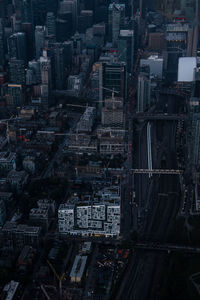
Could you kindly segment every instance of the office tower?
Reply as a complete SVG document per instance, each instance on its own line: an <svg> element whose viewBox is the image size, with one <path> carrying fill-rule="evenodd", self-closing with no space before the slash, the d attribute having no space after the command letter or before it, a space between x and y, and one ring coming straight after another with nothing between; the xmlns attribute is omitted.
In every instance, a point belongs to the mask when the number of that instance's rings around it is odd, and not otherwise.
<svg viewBox="0 0 200 300"><path fill-rule="evenodd" d="M118 57L119 61L123 61L126 62L127 67L127 71L128 73L132 73L133 72L134 58L134 31L132 30L120 30L120 32L118 42Z"/></svg>
<svg viewBox="0 0 200 300"><path fill-rule="evenodd" d="M108 1L106 0L86 0L88 1L84 1L84 9L88 10L92 10L94 15L94 19L95 23L104 22L106 23L108 18L108 10L107 5L108 7Z"/></svg>
<svg viewBox="0 0 200 300"><path fill-rule="evenodd" d="M193 21L195 18L196 14L198 10L198 0L181 0L180 2L181 6L180 4L181 7L180 7L182 11L185 15L186 17L189 21Z"/></svg>
<svg viewBox="0 0 200 300"><path fill-rule="evenodd" d="M26 37L25 33L21 32L19 32L12 35L8 38L8 52L10 60L12 58L23 60L26 62L27 62L27 56L26 41Z"/></svg>
<svg viewBox="0 0 200 300"><path fill-rule="evenodd" d="M82 40L81 36L77 33L75 34L71 37L70 41L72 41L73 53L73 55L77 55L81 54L82 50Z"/></svg>
<svg viewBox="0 0 200 300"><path fill-rule="evenodd" d="M103 98L112 96L112 91L116 92L117 96L126 99L127 93L127 80L126 67L126 63L122 62L114 62L110 63L103 63L100 69L100 89L102 90Z"/></svg>
<svg viewBox="0 0 200 300"><path fill-rule="evenodd" d="M46 56L41 56L39 60L40 65L41 81L40 89L41 99L41 106L46 109L49 105L49 102L52 85L52 77L51 62L49 58L47 57L46 53L42 53Z"/></svg>
<svg viewBox="0 0 200 300"><path fill-rule="evenodd" d="M24 32L26 35L26 40L27 56L27 60L29 61L33 59L35 55L34 46L34 35L33 24L31 23L23 23L21 24L22 32Z"/></svg>
<svg viewBox="0 0 200 300"><path fill-rule="evenodd" d="M64 48L62 43L54 43L53 46L52 53L53 51L53 67L52 65L53 70L52 74L53 76L53 80L54 88L58 90L60 90L64 89L65 83L65 53Z"/></svg>
<svg viewBox="0 0 200 300"><path fill-rule="evenodd" d="M72 17L72 13L70 12L66 12L64 13L60 12L56 20L56 38L57 42L63 42L69 39L72 34L73 30Z"/></svg>
<svg viewBox="0 0 200 300"><path fill-rule="evenodd" d="M93 20L93 12L90 10L82 10L79 17L78 18L78 32L81 33L85 33L87 29L88 28L92 26Z"/></svg>
<svg viewBox="0 0 200 300"><path fill-rule="evenodd" d="M127 78L126 63L122 62L115 62L111 63L102 63L102 64L99 69L99 107L98 114L101 115L101 111L103 106L104 106L104 101L106 97L111 97L113 91L115 96L120 97L124 99L126 99L127 95Z"/></svg>
<svg viewBox="0 0 200 300"><path fill-rule="evenodd" d="M149 76L149 74L141 73L138 78L137 93L137 112L144 112L148 107L150 103L150 102L151 82Z"/></svg>
<svg viewBox="0 0 200 300"><path fill-rule="evenodd" d="M28 85L32 85L39 84L41 81L40 63L39 61L33 60L34 61L29 61L28 66L26 73L26 84Z"/></svg>
<svg viewBox="0 0 200 300"><path fill-rule="evenodd" d="M5 204L3 200L0 200L0 226L3 226L6 220L6 209Z"/></svg>
<svg viewBox="0 0 200 300"><path fill-rule="evenodd" d="M73 32L75 32L77 27L77 8L78 10L77 4L77 0L65 0L61 2L60 1L59 8L59 14L62 13L70 12L72 15Z"/></svg>
<svg viewBox="0 0 200 300"><path fill-rule="evenodd" d="M68 69L70 69L72 64L72 59L73 45L72 41L67 41L63 43L63 46L65 50L65 63Z"/></svg>
<svg viewBox="0 0 200 300"><path fill-rule="evenodd" d="M60 1L55 0L57 1L53 0L46 0L47 10L47 12L51 12L55 15L53 16L56 16L58 8L58 2Z"/></svg>
<svg viewBox="0 0 200 300"><path fill-rule="evenodd" d="M44 56L41 56L39 60L40 64L41 79L41 83L44 85L47 85L50 90L51 88L51 83L52 85L51 78L52 77L51 70L51 62L49 58Z"/></svg>
<svg viewBox="0 0 200 300"><path fill-rule="evenodd" d="M21 22L24 23L32 23L32 25L34 20L33 17L33 13L32 0L20 0L21 17Z"/></svg>
<svg viewBox="0 0 200 300"><path fill-rule="evenodd" d="M15 15L17 14L13 15L10 17L12 30L13 33L21 32L22 31L21 28L21 20Z"/></svg>
<svg viewBox="0 0 200 300"><path fill-rule="evenodd" d="M3 19L0 19L0 66L3 66L5 61L5 49L4 34L4 26Z"/></svg>
<svg viewBox="0 0 200 300"><path fill-rule="evenodd" d="M41 26L36 26L35 29L35 45L36 57L37 59L41 56L43 47L44 47L45 37L45 27Z"/></svg>
<svg viewBox="0 0 200 300"><path fill-rule="evenodd" d="M55 16L52 12L48 12L46 18L46 27L47 35L50 36L54 36L55 38L56 34L56 20Z"/></svg>
<svg viewBox="0 0 200 300"><path fill-rule="evenodd" d="M4 0L0 0L0 18L4 18L6 14L5 11L6 13L5 2Z"/></svg>
<svg viewBox="0 0 200 300"><path fill-rule="evenodd" d="M186 56L187 51L188 53L190 52L187 48L188 45L193 43L188 43L189 39L189 24L173 23L172 24L168 24L166 27L166 31L167 53L167 69L166 76L167 80L171 82L177 80L178 66L178 61L180 57L185 56Z"/></svg>
<svg viewBox="0 0 200 300"><path fill-rule="evenodd" d="M23 103L23 96L22 85L18 84L8 84L7 91L6 96L5 94L6 102L6 103L8 106L15 107L15 108L21 106Z"/></svg>
<svg viewBox="0 0 200 300"><path fill-rule="evenodd" d="M113 44L115 47L117 44L118 38L120 30L124 28L125 18L125 5L123 4L119 4L113 3L109 5L108 18L108 28L109 32L108 33L109 35L109 39Z"/></svg>
<svg viewBox="0 0 200 300"><path fill-rule="evenodd" d="M47 9L47 0L32 0L33 13L34 21L34 25L37 25L44 26L45 24Z"/></svg>
<svg viewBox="0 0 200 300"><path fill-rule="evenodd" d="M11 59L9 62L9 74L10 82L13 83L23 85L25 84L25 64L23 60L21 60Z"/></svg>

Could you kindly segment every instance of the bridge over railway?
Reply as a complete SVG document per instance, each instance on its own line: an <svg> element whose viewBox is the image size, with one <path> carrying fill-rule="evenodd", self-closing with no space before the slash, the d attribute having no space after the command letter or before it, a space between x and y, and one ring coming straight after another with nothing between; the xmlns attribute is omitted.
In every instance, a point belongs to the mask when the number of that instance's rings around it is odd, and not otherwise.
<svg viewBox="0 0 200 300"><path fill-rule="evenodd" d="M187 246L175 244L165 244L149 242L144 242L140 243L137 243L132 247L138 249L150 250L155 251L153 250L162 251L173 251L177 252L177 251L196 254L200 254L200 248L198 247Z"/></svg>
<svg viewBox="0 0 200 300"><path fill-rule="evenodd" d="M131 169L132 173L137 174L154 174L171 175L179 175L184 173L184 171L183 170L167 169L151 169L153 170L149 169Z"/></svg>
<svg viewBox="0 0 200 300"><path fill-rule="evenodd" d="M133 114L133 119L144 120L160 120L173 121L186 120L187 118L187 116L183 114L158 114L140 113L137 113Z"/></svg>

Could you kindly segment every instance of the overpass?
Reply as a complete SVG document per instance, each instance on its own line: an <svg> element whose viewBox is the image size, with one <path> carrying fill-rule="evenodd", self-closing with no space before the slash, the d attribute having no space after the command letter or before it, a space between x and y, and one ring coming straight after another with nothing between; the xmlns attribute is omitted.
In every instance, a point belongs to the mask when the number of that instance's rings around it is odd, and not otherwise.
<svg viewBox="0 0 200 300"><path fill-rule="evenodd" d="M164 88L164 87L160 89L159 92L160 94L164 94L177 96L182 97L186 97L190 94L189 93L188 91L177 88Z"/></svg>
<svg viewBox="0 0 200 300"><path fill-rule="evenodd" d="M131 172L135 174L154 174L171 175L178 175L183 174L184 171L183 170L167 169L131 169Z"/></svg>
<svg viewBox="0 0 200 300"><path fill-rule="evenodd" d="M133 114L133 119L144 120L162 120L171 121L186 120L187 118L187 116L183 114L160 114L154 113L156 114L142 113L137 113Z"/></svg>

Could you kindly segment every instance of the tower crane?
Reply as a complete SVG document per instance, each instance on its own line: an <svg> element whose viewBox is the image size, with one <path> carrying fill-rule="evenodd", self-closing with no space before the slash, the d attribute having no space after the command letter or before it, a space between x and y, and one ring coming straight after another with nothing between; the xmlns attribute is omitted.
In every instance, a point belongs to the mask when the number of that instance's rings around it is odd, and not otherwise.
<svg viewBox="0 0 200 300"><path fill-rule="evenodd" d="M54 276L58 279L59 285L59 295L61 299L62 295L62 282L65 277L65 273L63 273L60 277L55 270L55 269L51 263L50 263L48 259L47 262L50 268L54 274Z"/></svg>

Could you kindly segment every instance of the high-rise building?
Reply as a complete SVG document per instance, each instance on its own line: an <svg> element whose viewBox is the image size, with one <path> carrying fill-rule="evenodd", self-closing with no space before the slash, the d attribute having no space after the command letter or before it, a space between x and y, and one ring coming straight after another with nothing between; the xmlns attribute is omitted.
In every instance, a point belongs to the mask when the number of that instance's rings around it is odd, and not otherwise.
<svg viewBox="0 0 200 300"><path fill-rule="evenodd" d="M25 64L23 60L21 60L11 59L9 62L9 74L10 82L12 83L24 85L25 83Z"/></svg>
<svg viewBox="0 0 200 300"><path fill-rule="evenodd" d="M56 21L56 38L57 42L63 42L68 40L72 34L73 30L72 17L72 13L70 12L59 12Z"/></svg>
<svg viewBox="0 0 200 300"><path fill-rule="evenodd" d="M147 107L148 109L148 107L150 103L151 83L150 79L148 74L143 73L138 76L137 99L137 112L144 112Z"/></svg>
<svg viewBox="0 0 200 300"><path fill-rule="evenodd" d="M41 56L39 60L40 64L41 79L41 83L44 85L47 85L50 89L51 87L51 62L49 58L44 56Z"/></svg>
<svg viewBox="0 0 200 300"><path fill-rule="evenodd" d="M34 20L34 24L37 25L44 26L45 24L47 9L47 0L32 0L33 14ZM57 2L56 0L55 2Z"/></svg>
<svg viewBox="0 0 200 300"><path fill-rule="evenodd" d="M64 89L66 79L65 76L65 50L62 43L57 43L53 44L53 73L52 71L53 78L54 88L60 90Z"/></svg>
<svg viewBox="0 0 200 300"><path fill-rule="evenodd" d="M14 58L20 60L25 60L23 61L27 62L27 57L26 40L26 36L24 32L19 32L12 35L8 38L8 52L10 60L12 58Z"/></svg>
<svg viewBox="0 0 200 300"><path fill-rule="evenodd" d="M24 23L32 23L32 25L34 20L33 17L33 7L32 5L33 1L31 0L20 0L21 19L21 22Z"/></svg>
<svg viewBox="0 0 200 300"><path fill-rule="evenodd" d="M56 34L56 19L54 13L50 12L48 12L46 18L46 25L47 35L50 36L54 36L55 38Z"/></svg>
<svg viewBox="0 0 200 300"><path fill-rule="evenodd" d="M21 25L21 29L26 35L26 42L27 56L27 60L29 61L33 59L35 55L34 46L34 33L33 24L31 23L22 23Z"/></svg>
<svg viewBox="0 0 200 300"><path fill-rule="evenodd" d="M180 57L185 56L186 56L187 51L187 47L188 45L193 43L188 43L189 38L189 24L181 23L174 23L170 24L167 24L166 30L166 34L167 52L167 68L166 77L168 81L177 81L178 65L178 61Z"/></svg>
<svg viewBox="0 0 200 300"><path fill-rule="evenodd" d="M5 11L6 13L5 1L4 0L0 0L0 18L4 18L6 14Z"/></svg>
<svg viewBox="0 0 200 300"><path fill-rule="evenodd" d="M72 19L73 29L74 33L77 27L77 11L78 7L77 4L77 0L65 0L59 3L60 6L59 9L59 13L62 12L62 13L69 12L72 14Z"/></svg>
<svg viewBox="0 0 200 300"><path fill-rule="evenodd" d="M3 200L0 200L0 226L3 226L5 222L6 218L6 209L5 204Z"/></svg>
<svg viewBox="0 0 200 300"><path fill-rule="evenodd" d="M132 30L120 30L120 32L118 42L118 58L121 62L122 61L126 62L127 66L127 72L130 73L133 71L134 59L134 31Z"/></svg>
<svg viewBox="0 0 200 300"><path fill-rule="evenodd" d="M1 67L4 63L5 59L5 49L4 34L4 26L3 19L0 19L0 65Z"/></svg>
<svg viewBox="0 0 200 300"><path fill-rule="evenodd" d="M101 67L99 69L99 100L103 103L104 99L107 97L111 97L112 95L112 91L114 92L115 96L120 97L124 99L126 99L127 93L127 78L126 63L122 62L115 62L111 63L102 63Z"/></svg>
<svg viewBox="0 0 200 300"><path fill-rule="evenodd" d="M194 20L196 15L198 11L198 7L199 1L197 0L182 0L180 1L181 7L181 9L186 17L189 21L193 21Z"/></svg>
<svg viewBox="0 0 200 300"><path fill-rule="evenodd" d="M5 94L6 100L6 102L8 106L15 107L15 108L21 106L23 103L23 94L22 85L18 84L8 84L7 91L6 96Z"/></svg>
<svg viewBox="0 0 200 300"><path fill-rule="evenodd" d="M90 10L82 10L79 17L78 18L78 32L81 33L85 33L87 29L91 27L93 22L93 12Z"/></svg>
<svg viewBox="0 0 200 300"><path fill-rule="evenodd" d="M32 85L39 84L41 81L40 63L39 61L33 60L34 61L29 61L28 66L28 68L26 72L26 84L28 85Z"/></svg>
<svg viewBox="0 0 200 300"><path fill-rule="evenodd" d="M109 5L109 11L108 20L109 40L112 41L112 42L115 47L117 44L119 33L121 31L119 30L124 28L125 16L125 4L121 4L113 3Z"/></svg>
<svg viewBox="0 0 200 300"><path fill-rule="evenodd" d="M45 37L45 27L41 26L36 26L35 29L35 43L36 57L37 59L41 56L43 47L44 47Z"/></svg>
<svg viewBox="0 0 200 300"><path fill-rule="evenodd" d="M48 108L49 104L50 90L51 92L52 84L52 77L51 66L51 62L49 58L44 56L42 57L40 57L40 64L41 80L41 84L42 82L40 89L41 87L41 103L42 107L47 108Z"/></svg>

